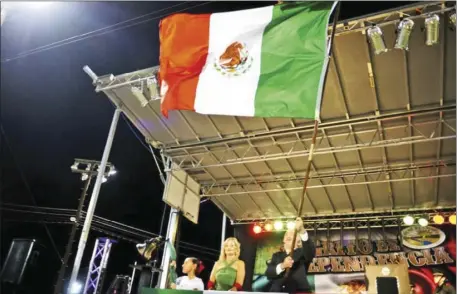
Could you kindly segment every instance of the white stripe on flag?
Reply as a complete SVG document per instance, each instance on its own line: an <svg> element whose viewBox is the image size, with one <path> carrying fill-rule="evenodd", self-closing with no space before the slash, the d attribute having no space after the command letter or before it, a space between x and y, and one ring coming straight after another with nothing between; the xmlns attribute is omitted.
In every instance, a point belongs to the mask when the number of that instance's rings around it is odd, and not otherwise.
<svg viewBox="0 0 457 294"><path fill-rule="evenodd" d="M196 92L195 107L196 112L204 114L215 114L241 116L254 116L255 111L254 107L254 103L260 72L262 39L265 27L269 24L272 18L273 7L271 6L260 8L233 12L219 13L212 14L210 20L210 27L208 56L205 67L200 75ZM241 68L246 71L236 76L230 73L222 74L226 71L218 66L219 57L224 53L228 46L235 42L239 42L245 45L248 53L248 57L244 67ZM216 70L217 67L220 71Z"/></svg>

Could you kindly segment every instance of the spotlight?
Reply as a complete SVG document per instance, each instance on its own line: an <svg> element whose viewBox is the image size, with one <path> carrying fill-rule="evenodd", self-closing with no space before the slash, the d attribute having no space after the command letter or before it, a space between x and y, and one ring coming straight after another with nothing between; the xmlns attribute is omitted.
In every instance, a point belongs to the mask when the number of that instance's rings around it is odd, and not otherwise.
<svg viewBox="0 0 457 294"><path fill-rule="evenodd" d="M455 29L456 25L456 12L455 12L451 14L450 17L450 21L451 25L453 25Z"/></svg>
<svg viewBox="0 0 457 294"><path fill-rule="evenodd" d="M438 215L434 215L433 218L433 222L438 225L440 225L444 223L444 217L442 215L436 214Z"/></svg>
<svg viewBox="0 0 457 294"><path fill-rule="evenodd" d="M439 38L439 28L440 20L438 15L436 14L432 14L434 15L428 16L425 20L426 44L427 46L431 46L437 44L438 44Z"/></svg>
<svg viewBox="0 0 457 294"><path fill-rule="evenodd" d="M418 224L423 227L426 227L428 224L428 220L424 217L422 217L418 219Z"/></svg>
<svg viewBox="0 0 457 294"><path fill-rule="evenodd" d="M283 222L279 221L276 221L274 224L274 226L275 230L279 231L283 229Z"/></svg>
<svg viewBox="0 0 457 294"><path fill-rule="evenodd" d="M131 87L131 91L132 93L137 99L143 108L144 107L149 103L149 102L144 95L142 89L141 89L137 87Z"/></svg>
<svg viewBox="0 0 457 294"><path fill-rule="evenodd" d="M71 285L69 293L70 292L72 294L77 294L81 293L82 288L82 284L78 282L75 282Z"/></svg>
<svg viewBox="0 0 457 294"><path fill-rule="evenodd" d="M258 225L254 225L253 230L253 231L255 234L259 234L262 230L262 228Z"/></svg>
<svg viewBox="0 0 457 294"><path fill-rule="evenodd" d="M403 220L404 224L408 226L412 225L414 222L414 218L411 216L408 215L404 217Z"/></svg>
<svg viewBox="0 0 457 294"><path fill-rule="evenodd" d="M272 231L273 229L273 225L271 223L267 223L266 225L265 223L264 229L267 231Z"/></svg>
<svg viewBox="0 0 457 294"><path fill-rule="evenodd" d="M77 170L78 168L78 163L75 162L71 167L72 170Z"/></svg>
<svg viewBox="0 0 457 294"><path fill-rule="evenodd" d="M399 24L397 30L397 36L394 48L404 50L408 50L409 41L412 30L414 26L414 22L412 20L408 19L403 19Z"/></svg>
<svg viewBox="0 0 457 294"><path fill-rule="evenodd" d="M105 183L107 180L108 179L104 176L103 175L102 182L103 183Z"/></svg>
<svg viewBox="0 0 457 294"><path fill-rule="evenodd" d="M288 230L292 230L295 229L295 222L291 221L289 223L288 221L286 226Z"/></svg>
<svg viewBox="0 0 457 294"><path fill-rule="evenodd" d="M373 25L373 26L367 29L367 34L371 44L372 45L376 55L378 55L382 53L387 52L387 49L384 40L382 31L377 25Z"/></svg>
<svg viewBox="0 0 457 294"><path fill-rule="evenodd" d="M454 215L449 216L449 222L454 225L456 225L456 214L452 214Z"/></svg>
<svg viewBox="0 0 457 294"><path fill-rule="evenodd" d="M117 172L117 170L113 167L115 166L112 166L109 171L108 174L108 176L111 176L116 174Z"/></svg>

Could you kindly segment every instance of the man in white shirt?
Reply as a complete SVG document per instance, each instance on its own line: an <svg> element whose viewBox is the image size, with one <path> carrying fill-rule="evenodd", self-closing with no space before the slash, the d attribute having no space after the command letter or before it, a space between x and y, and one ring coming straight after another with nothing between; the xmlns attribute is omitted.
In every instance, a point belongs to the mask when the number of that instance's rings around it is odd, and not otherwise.
<svg viewBox="0 0 457 294"><path fill-rule="evenodd" d="M306 277L308 265L310 264L315 256L315 246L304 228L302 219L297 217L294 230L287 231L284 236L283 242L284 242L283 250L274 253L269 263L265 275L273 282L269 292L286 292L290 293L301 292L310 292L310 287ZM297 235L295 246L291 246L295 232ZM285 273L288 268L290 272L286 278ZM292 258L289 255L293 248Z"/></svg>

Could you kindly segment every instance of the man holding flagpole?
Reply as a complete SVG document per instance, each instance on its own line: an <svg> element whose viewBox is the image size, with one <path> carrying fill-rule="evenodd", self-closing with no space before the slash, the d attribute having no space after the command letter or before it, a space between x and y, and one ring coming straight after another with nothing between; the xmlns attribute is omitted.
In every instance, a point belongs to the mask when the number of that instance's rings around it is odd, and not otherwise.
<svg viewBox="0 0 457 294"><path fill-rule="evenodd" d="M283 239L283 246L280 251L276 252L269 261L265 275L273 282L269 292L285 292L290 293L305 292L310 293L310 287L307 280L307 270L308 266L312 261L315 256L315 245L304 228L302 219L297 217L295 224L295 229L286 232ZM297 234L296 238L294 238L293 234ZM292 243L294 239L296 240L295 244ZM290 271L287 275L286 271Z"/></svg>

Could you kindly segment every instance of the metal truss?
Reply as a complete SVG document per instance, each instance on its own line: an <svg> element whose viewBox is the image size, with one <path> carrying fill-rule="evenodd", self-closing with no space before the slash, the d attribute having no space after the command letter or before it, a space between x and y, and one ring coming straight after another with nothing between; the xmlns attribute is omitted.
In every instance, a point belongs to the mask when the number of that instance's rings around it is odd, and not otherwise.
<svg viewBox="0 0 457 294"><path fill-rule="evenodd" d="M302 217L304 224L306 230L312 230L316 229L320 230L337 229L341 229L342 226L345 229L363 228L372 227L370 228L381 227L390 227L402 225L402 219L407 215L417 217L427 215L431 219L434 215L439 214L445 217L446 220L451 215L456 213L456 206L450 206L433 209L401 209L389 211L377 212L368 212L337 214L324 214ZM263 224L267 222L278 221L293 221L294 218L286 217L279 217L277 218L267 218L257 219L253 218L249 219L242 219L230 222L233 225L256 224Z"/></svg>
<svg viewBox="0 0 457 294"><path fill-rule="evenodd" d="M369 167L337 170L329 170L310 173L310 180L326 180L325 184L315 185L309 185L307 189L330 187L358 185L365 185L405 181L425 180L444 177L455 177L455 158L421 161L410 163L409 162ZM236 181L229 180L202 184L202 197L217 197L229 195L237 195L297 190L301 190L304 178L302 173L267 176L262 179L241 178ZM277 189L273 189L265 187L269 184L277 184L284 183L283 187ZM436 172L441 168L441 172Z"/></svg>
<svg viewBox="0 0 457 294"><path fill-rule="evenodd" d="M365 127L366 129L358 131L349 131L345 129L337 131L333 130L326 133L326 127L321 128L322 135L318 138L314 154L316 156L361 150L375 148L382 148L423 143L435 141L447 140L456 138L455 127L455 117L449 118L441 118L437 117L428 121L405 123L398 125L381 127L371 124ZM206 146L204 151L191 152L186 149L184 154L164 151L165 155L172 158L177 165L173 169L190 170L250 163L294 158L307 156L309 152L306 147L310 145L310 140L309 136L305 136L297 131L296 138L286 139L277 138L281 135L275 135L273 142L259 143L253 142L258 138L248 139L243 139L247 142L233 147L227 146L218 146L209 148ZM397 138L385 139L380 133L392 132L399 131L403 131ZM275 152L269 153L268 148L272 146L280 146L288 149L284 152ZM436 130L441 126L449 131L447 135L436 136ZM265 153L252 156L247 156L253 153L253 149L267 149ZM408 131L409 127L413 129L416 135L412 136L408 136ZM419 129L429 127L432 126L432 131L426 132ZM354 135L358 140L355 144L351 141ZM331 145L332 142L338 141L339 145Z"/></svg>
<svg viewBox="0 0 457 294"><path fill-rule="evenodd" d="M113 241L107 238L97 238L94 248L93 254L90 262L89 269L83 293L86 294L92 293L95 294L100 293L102 289L102 284L104 273L105 272L111 248Z"/></svg>

